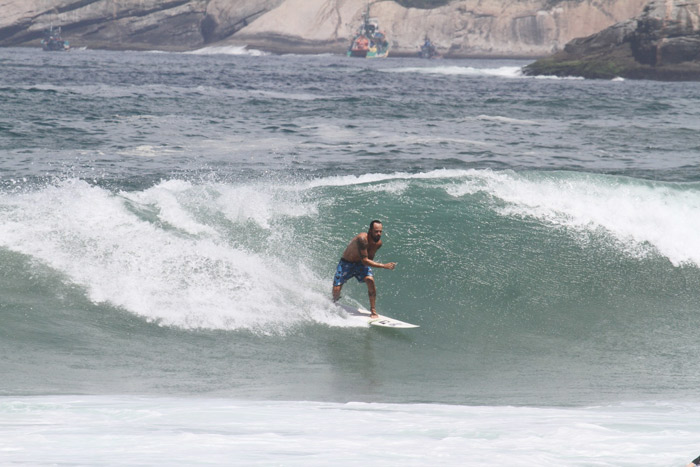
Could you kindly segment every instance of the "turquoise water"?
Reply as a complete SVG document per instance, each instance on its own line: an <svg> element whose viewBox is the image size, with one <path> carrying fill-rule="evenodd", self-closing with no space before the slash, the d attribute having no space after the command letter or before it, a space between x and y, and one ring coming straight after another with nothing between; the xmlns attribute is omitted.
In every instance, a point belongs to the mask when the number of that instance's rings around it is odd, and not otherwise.
<svg viewBox="0 0 700 467"><path fill-rule="evenodd" d="M697 402L699 351L691 332L699 325L700 276L698 132L698 84L523 78L517 70L527 62L396 59L368 61L336 56L260 56L77 51L60 55L20 49L1 49L0 106L0 392L4 404L54 400L67 416L76 408L65 397L84 397L106 410L112 403L128 413L143 396L156 412L166 406L220 400L247 405L275 401L292 418L309 402L310 423L329 423L320 407L364 402L375 413L397 406L396 427L432 421L428 403L443 411L452 406L466 418L478 407L496 407L491 423L505 423L518 415L511 407L547 407L572 424L568 410L598 406L631 425L657 403L670 408L663 419ZM385 243L376 260L399 262L395 271L376 270L379 312L421 326L402 332L372 328L342 315L329 302L332 274L347 241L376 217L384 222ZM524 463L588 465L594 450L541 457L543 445L518 439ZM352 282L343 287L344 302L367 306L366 286ZM692 446L676 458L656 458L651 465L678 465L695 457ZM294 464L282 445L261 462ZM611 444L620 448L636 435L632 429ZM620 457L604 458L599 465L625 465ZM69 451L68 462L88 462L80 454ZM656 436L649 444L656 448L669 442ZM422 437L404 432L407 444ZM526 425L544 420L528 415ZM489 442L485 456L499 448ZM47 456L28 460L54 462ZM484 465L477 454L472 465Z"/></svg>

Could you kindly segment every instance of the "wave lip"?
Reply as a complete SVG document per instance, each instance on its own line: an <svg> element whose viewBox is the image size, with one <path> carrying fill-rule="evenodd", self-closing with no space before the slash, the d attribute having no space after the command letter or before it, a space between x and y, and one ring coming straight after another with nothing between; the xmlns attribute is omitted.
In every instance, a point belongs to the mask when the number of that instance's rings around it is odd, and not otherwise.
<svg viewBox="0 0 700 467"><path fill-rule="evenodd" d="M554 226L566 227L579 232L604 231L621 244L627 253L640 257L655 251L667 258L675 266L686 264L700 265L700 238L697 234L700 228L700 191L697 183L675 183L653 182L615 176L562 172L538 173L525 173L481 171L475 172L460 184L449 188L448 193L457 197L478 192L484 192L507 203L498 210L504 215L534 218Z"/></svg>
<svg viewBox="0 0 700 467"><path fill-rule="evenodd" d="M689 264L700 266L700 238L697 234L700 229L700 185L696 183L658 182L619 176L557 171L549 172L524 172L481 170L442 169L418 174L397 172L392 174L374 173L327 177L304 182L297 187L304 190L322 187L349 187L395 181L407 181L415 183L421 180L430 180L443 185L447 194L459 198L480 192L506 203L494 207L501 215L511 217L533 218L553 226L569 228L573 232L604 232L617 242L630 255L642 257L654 252L666 257L674 266ZM384 190L396 189L387 185Z"/></svg>

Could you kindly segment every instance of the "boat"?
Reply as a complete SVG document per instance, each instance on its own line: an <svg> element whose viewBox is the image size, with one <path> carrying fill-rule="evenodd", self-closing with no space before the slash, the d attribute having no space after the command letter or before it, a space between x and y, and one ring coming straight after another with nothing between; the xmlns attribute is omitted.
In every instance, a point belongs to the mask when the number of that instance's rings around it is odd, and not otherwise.
<svg viewBox="0 0 700 467"><path fill-rule="evenodd" d="M390 45L388 40L385 34L379 30L379 24L377 19L369 17L369 5L366 11L363 15L363 21L357 33L353 38L346 55L350 57L373 58L384 58L388 56Z"/></svg>
<svg viewBox="0 0 700 467"><path fill-rule="evenodd" d="M44 35L44 39L42 39L41 44L44 51L68 51L70 48L69 41L63 40L61 36L61 28L54 29L52 25L50 28L45 31Z"/></svg>
<svg viewBox="0 0 700 467"><path fill-rule="evenodd" d="M433 44L427 35L426 35L424 39L424 43L420 48L420 50L417 55L421 58L431 59L434 58L440 58L441 56L436 47L434 43Z"/></svg>

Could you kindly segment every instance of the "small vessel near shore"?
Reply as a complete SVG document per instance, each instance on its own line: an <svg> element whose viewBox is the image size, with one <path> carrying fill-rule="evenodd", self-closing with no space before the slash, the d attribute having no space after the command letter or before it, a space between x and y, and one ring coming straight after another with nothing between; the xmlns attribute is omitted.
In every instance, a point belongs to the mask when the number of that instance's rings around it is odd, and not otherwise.
<svg viewBox="0 0 700 467"><path fill-rule="evenodd" d="M70 47L69 41L63 40L61 36L61 26L56 29L52 26L44 32L44 37L41 42L42 48L45 51L68 51Z"/></svg>
<svg viewBox="0 0 700 467"><path fill-rule="evenodd" d="M434 58L441 58L441 56L437 49L435 45L426 34L423 45L421 45L418 55L421 58L431 59Z"/></svg>
<svg viewBox="0 0 700 467"><path fill-rule="evenodd" d="M369 17L369 5L366 11L363 15L363 21L357 33L353 38L346 55L350 57L371 58L384 58L388 56L390 45L386 36L379 28L378 19Z"/></svg>

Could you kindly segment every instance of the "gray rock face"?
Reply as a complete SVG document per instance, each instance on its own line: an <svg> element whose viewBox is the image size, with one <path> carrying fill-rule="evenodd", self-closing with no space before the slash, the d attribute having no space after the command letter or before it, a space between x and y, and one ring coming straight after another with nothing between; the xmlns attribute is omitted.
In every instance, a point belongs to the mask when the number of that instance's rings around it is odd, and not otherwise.
<svg viewBox="0 0 700 467"><path fill-rule="evenodd" d="M619 23L591 36L574 40L567 44L563 51L526 67L525 72L529 74L553 74L561 76L581 76L595 78L625 77L664 80L700 80L700 0L654 0L648 4L637 18Z"/></svg>
<svg viewBox="0 0 700 467"><path fill-rule="evenodd" d="M661 64L678 64L683 62L696 61L700 60L700 37L692 36L669 38L657 46L657 54L661 59Z"/></svg>
<svg viewBox="0 0 700 467"><path fill-rule="evenodd" d="M571 54L581 54L585 52L600 51L604 51L623 44L637 28L637 20L631 20L625 21L612 26L596 34L583 38L576 38L564 46L564 52Z"/></svg>
<svg viewBox="0 0 700 467"><path fill-rule="evenodd" d="M211 43L227 39L234 35L239 31L252 23L262 15L278 7L285 0L230 1L232 0L211 0L208 4L206 10L206 14L201 27L203 39L205 43Z"/></svg>
<svg viewBox="0 0 700 467"><path fill-rule="evenodd" d="M556 2L545 0L456 0L437 8L427 9L405 8L393 1L374 1L370 8L370 15L377 18L392 45L391 55L416 55L426 33L444 56L535 57L550 54L575 37L585 36L640 13L647 0L567 0ZM285 0L282 4L233 36L231 40L244 41L252 46L269 47L275 42L280 45L285 42L316 47L325 52L343 52L358 25L366 4L366 0Z"/></svg>
<svg viewBox="0 0 700 467"><path fill-rule="evenodd" d="M163 48L186 49L203 43L199 25L205 15L207 0L174 0L166 2L155 0L53 0L50 8L46 8L48 2L37 0L0 0L0 11L6 11L9 15L0 17L0 45L31 45L41 37L44 30L52 25L62 27L64 36L76 45L87 45L97 48Z"/></svg>
<svg viewBox="0 0 700 467"><path fill-rule="evenodd" d="M280 52L344 52L360 22L368 0L51 0L0 0L0 46L37 46L44 30L50 26L61 26L64 38L70 40L72 45L96 48L190 50L209 45L242 45ZM505 56L538 57L557 51L572 38L586 36L641 13L645 0L454 0L433 9L406 8L391 0L376 0L371 3L371 15L377 18L392 44L392 55L414 55L427 33L442 54L448 56ZM640 42L640 50L646 46Z"/></svg>
<svg viewBox="0 0 700 467"><path fill-rule="evenodd" d="M629 37L635 58L640 63L654 66L657 65L679 63L697 59L700 52L698 45L700 38L700 2L693 0L680 2L676 0L656 0L649 3L645 8L642 14L637 20L637 28Z"/></svg>

